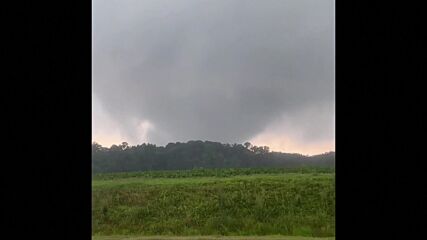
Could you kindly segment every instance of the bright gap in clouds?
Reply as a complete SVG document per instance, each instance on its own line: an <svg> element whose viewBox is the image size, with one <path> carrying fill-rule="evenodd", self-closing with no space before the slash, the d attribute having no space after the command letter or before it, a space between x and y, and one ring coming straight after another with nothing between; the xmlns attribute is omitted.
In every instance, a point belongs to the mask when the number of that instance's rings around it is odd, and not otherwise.
<svg viewBox="0 0 427 240"><path fill-rule="evenodd" d="M104 146L110 146L113 144L117 144L126 141L126 137L122 134L118 126L114 121L104 109L101 104L97 97L92 93L92 141L96 142Z"/></svg>
<svg viewBox="0 0 427 240"><path fill-rule="evenodd" d="M313 155L333 151L335 151L335 120L334 115L329 114L334 110L334 105L324 104L317 104L305 109L294 113L290 115L283 115L282 117L266 127L262 132L251 139L250 142L255 145L262 146L269 146L272 151L295 153L299 153L307 155Z"/></svg>

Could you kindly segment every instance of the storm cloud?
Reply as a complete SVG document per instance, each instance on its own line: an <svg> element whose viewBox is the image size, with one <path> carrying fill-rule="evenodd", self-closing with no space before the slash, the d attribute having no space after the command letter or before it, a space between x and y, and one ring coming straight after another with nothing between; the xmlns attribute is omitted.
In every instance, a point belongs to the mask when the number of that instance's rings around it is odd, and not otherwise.
<svg viewBox="0 0 427 240"><path fill-rule="evenodd" d="M241 143L268 131L275 131L273 126L288 126L285 131L278 131L286 138L298 137L301 141L310 142L329 140L334 141L334 64L334 1L326 0L159 0L93 0L93 77L94 117L93 128L102 128L101 121L109 121L108 128L115 128L131 143L149 142L163 145L169 142L193 140L207 140L231 143ZM102 108L103 118L95 112Z"/></svg>

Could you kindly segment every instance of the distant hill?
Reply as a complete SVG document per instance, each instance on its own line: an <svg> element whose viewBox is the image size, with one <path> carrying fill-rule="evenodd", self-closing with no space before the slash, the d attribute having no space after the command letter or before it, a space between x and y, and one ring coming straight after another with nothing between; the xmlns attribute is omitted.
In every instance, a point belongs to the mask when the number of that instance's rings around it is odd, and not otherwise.
<svg viewBox="0 0 427 240"><path fill-rule="evenodd" d="M129 146L126 142L119 145L114 145L109 148L104 147L96 143L92 143L92 170L94 173L107 172L122 172L156 170L176 170L200 168L245 168L268 167L302 167L306 166L319 167L335 167L335 152L330 152L312 156L307 156L295 153L270 152L268 147L264 146L260 147L251 145L250 143L240 144L225 144L217 142L205 141L189 141L185 143L170 143L165 146L157 146L153 144L143 144L135 146Z"/></svg>

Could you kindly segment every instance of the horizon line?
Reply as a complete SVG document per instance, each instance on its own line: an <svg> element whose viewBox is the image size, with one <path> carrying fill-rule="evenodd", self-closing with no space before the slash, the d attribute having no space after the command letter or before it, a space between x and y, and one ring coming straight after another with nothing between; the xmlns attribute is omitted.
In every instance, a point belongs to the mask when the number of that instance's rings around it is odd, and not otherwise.
<svg viewBox="0 0 427 240"><path fill-rule="evenodd" d="M193 142L204 142L219 143L222 145L242 145L242 147L244 143L222 143L222 142L206 140L189 140L186 142L182 142L178 141L174 142L170 142L164 145L156 144L147 142L143 142L139 144L133 145L129 144L128 142L124 141L118 144L111 144L109 147L105 146L98 142L94 140L92 140L92 144L96 143L102 147L110 148L115 145L116 146L118 146L124 143L127 143L129 147L134 147L139 146L144 144L148 144L153 145L157 147L165 147L170 144L186 143ZM304 156L309 156L309 157L313 156L326 154L331 153L335 153L335 150L330 150L322 153L312 154L304 154L296 152L292 152L274 151L269 151L272 153L279 153L292 154L296 154ZM270 148L269 146L265 145L254 145L248 141L244 142L248 142L253 146L263 147L267 147Z"/></svg>

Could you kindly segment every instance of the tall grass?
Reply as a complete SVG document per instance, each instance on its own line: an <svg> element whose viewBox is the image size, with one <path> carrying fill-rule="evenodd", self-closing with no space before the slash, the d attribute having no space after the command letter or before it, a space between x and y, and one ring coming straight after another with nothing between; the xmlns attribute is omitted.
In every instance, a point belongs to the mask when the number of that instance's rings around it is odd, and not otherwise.
<svg viewBox="0 0 427 240"><path fill-rule="evenodd" d="M211 170L200 169L189 171L167 171L134 173L106 174L94 176L93 186L93 205L92 210L94 235L174 235L178 236L191 235L289 235L322 237L335 235L335 174L330 170L319 170L307 169L290 173L289 170L271 169L237 169ZM117 184L122 179L134 178L139 181L124 182Z"/></svg>
<svg viewBox="0 0 427 240"><path fill-rule="evenodd" d="M190 170L178 170L154 171L132 172L110 173L98 173L93 176L93 180L107 180L129 178L136 178L140 177L151 178L180 178L203 177L227 177L244 175L263 174L272 174L295 173L332 173L335 171L334 168L330 168L326 167L325 168L315 167L302 167L300 168L201 168Z"/></svg>

